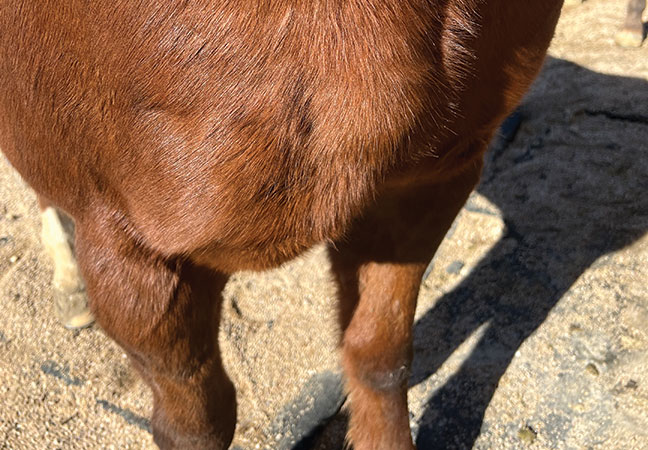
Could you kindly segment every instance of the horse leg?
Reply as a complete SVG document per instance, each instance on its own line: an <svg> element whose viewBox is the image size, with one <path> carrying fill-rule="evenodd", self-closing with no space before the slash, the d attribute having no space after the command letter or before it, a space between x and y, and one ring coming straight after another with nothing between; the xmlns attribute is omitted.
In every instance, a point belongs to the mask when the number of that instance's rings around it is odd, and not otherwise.
<svg viewBox="0 0 648 450"><path fill-rule="evenodd" d="M615 37L615 40L618 45L624 47L640 47L644 39L644 26L642 20L642 14L646 5L646 0L629 0L627 8L627 14L623 28L619 31Z"/></svg>
<svg viewBox="0 0 648 450"><path fill-rule="evenodd" d="M162 256L146 248L125 221L103 217L90 221L77 223L77 255L86 283L91 309L98 323L128 354L134 364L153 391L153 404L152 429L155 442L161 449L225 449L231 441L236 421L236 405L234 388L223 369L217 340L221 293L227 277L181 258Z"/></svg>
<svg viewBox="0 0 648 450"><path fill-rule="evenodd" d="M468 169L446 182L391 191L381 195L372 210L355 224L350 234L329 249L333 270L338 281L340 300L340 320L343 331L342 343L344 368L349 396L350 418L348 437L356 450L402 450L414 448L411 436L406 394L412 357L412 325L421 278L431 258L478 180L481 169L481 152Z"/></svg>

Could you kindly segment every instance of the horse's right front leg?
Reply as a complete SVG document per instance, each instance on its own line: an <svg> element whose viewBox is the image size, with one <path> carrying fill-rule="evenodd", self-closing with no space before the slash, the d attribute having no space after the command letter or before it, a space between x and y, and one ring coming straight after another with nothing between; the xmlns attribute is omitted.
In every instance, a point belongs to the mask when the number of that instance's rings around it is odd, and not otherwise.
<svg viewBox="0 0 648 450"><path fill-rule="evenodd" d="M226 449L231 442L236 420L236 405L234 387L223 370L217 339L221 292L226 279L224 275L177 258L165 258L146 248L125 231L129 227L96 220L91 223L77 223L77 255L86 284L91 309L99 325L124 348L153 391L154 401L152 423L154 441L162 449Z"/></svg>

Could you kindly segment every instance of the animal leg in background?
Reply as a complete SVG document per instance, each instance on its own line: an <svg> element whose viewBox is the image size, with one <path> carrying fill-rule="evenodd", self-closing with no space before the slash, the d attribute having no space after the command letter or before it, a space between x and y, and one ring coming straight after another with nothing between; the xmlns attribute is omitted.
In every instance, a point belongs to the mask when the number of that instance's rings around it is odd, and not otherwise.
<svg viewBox="0 0 648 450"><path fill-rule="evenodd" d="M78 329L90 325L94 320L87 306L87 299L85 289L85 284L80 273L74 252L74 225L71 219L40 196L39 201L41 209L41 220L42 224L41 241L49 257L53 267L53 276L52 283L55 311L59 320L67 329Z"/></svg>
<svg viewBox="0 0 648 450"><path fill-rule="evenodd" d="M642 20L642 14L646 5L646 0L629 0L627 8L627 14L623 28L619 31L615 37L615 40L617 44L623 47L639 47L642 45L644 38L644 26Z"/></svg>

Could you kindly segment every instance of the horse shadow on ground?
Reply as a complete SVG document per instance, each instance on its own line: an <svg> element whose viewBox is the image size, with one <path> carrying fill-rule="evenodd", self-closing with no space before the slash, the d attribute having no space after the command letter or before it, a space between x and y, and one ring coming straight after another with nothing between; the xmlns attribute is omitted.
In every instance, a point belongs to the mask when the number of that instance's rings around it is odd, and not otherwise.
<svg viewBox="0 0 648 450"><path fill-rule="evenodd" d="M599 74L564 60L549 58L539 79L520 112L509 118L502 128L504 135L488 154L484 173L477 191L497 207L505 225L503 236L458 287L445 295L415 323L415 356L410 387L426 382L464 341L480 327L485 327L478 343L458 370L427 402L416 439L418 449L468 449L473 447L482 427L485 412L502 377L519 347L545 320L548 314L584 271L601 256L630 245L648 231L648 165L643 154L648 138L648 82L641 79ZM511 142L517 124L521 127L517 137ZM466 208L476 210L469 200Z"/></svg>

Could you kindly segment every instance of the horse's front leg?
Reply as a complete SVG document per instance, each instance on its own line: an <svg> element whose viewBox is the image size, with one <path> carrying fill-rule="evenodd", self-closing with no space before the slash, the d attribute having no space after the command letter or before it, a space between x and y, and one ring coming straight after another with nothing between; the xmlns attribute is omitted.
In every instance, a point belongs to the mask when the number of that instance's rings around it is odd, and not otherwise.
<svg viewBox="0 0 648 450"><path fill-rule="evenodd" d="M410 432L408 408L406 396L412 356L412 326L421 279L428 264L455 217L478 180L482 164L479 157L472 166L449 181L384 193L370 212L357 222L349 235L330 249L333 268L337 278L341 298L340 317L343 334L343 362L350 402L350 421L348 437L356 450L409 450L414 448Z"/></svg>
<svg viewBox="0 0 648 450"><path fill-rule="evenodd" d="M77 223L77 255L86 283L91 309L98 323L127 353L152 390L154 403L152 420L153 438L161 449L226 449L232 440L236 419L235 389L223 369L217 339L221 293L226 280L225 276L178 257L166 257L146 248L142 241L133 236L127 223L116 223L112 216Z"/></svg>

